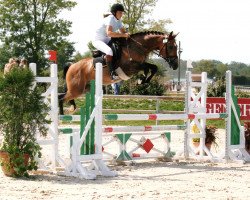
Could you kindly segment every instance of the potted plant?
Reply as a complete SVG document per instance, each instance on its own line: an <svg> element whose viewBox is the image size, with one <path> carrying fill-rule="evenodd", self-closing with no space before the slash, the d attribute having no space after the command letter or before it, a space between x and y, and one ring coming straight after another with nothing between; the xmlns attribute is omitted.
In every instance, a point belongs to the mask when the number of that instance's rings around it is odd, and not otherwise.
<svg viewBox="0 0 250 200"><path fill-rule="evenodd" d="M36 135L38 131L43 136L47 136L47 131L46 124L50 123L46 118L49 108L44 102L39 87L33 85L35 78L32 72L28 69L14 68L8 73L0 77L0 133L4 137L0 149L0 162L3 172L8 176L28 176L28 170L37 170L37 165L36 156L40 157L41 153L40 152L41 148L36 140Z"/></svg>
<svg viewBox="0 0 250 200"><path fill-rule="evenodd" d="M205 128L206 136L205 141L205 145L210 151L212 144L217 144L216 142L216 138L217 138L215 134L217 129L215 126L206 126ZM200 138L193 138L192 141L193 141L193 145L196 147L198 147L200 144ZM198 127L195 125L193 125L192 129L193 133L198 133L199 131Z"/></svg>
<svg viewBox="0 0 250 200"><path fill-rule="evenodd" d="M250 122L244 122L245 134L245 147L246 151L250 154Z"/></svg>

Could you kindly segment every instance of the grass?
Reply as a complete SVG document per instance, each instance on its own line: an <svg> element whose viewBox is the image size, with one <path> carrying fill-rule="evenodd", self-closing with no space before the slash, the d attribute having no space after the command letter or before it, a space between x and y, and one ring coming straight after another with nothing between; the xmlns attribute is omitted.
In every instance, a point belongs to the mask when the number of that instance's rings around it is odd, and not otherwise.
<svg viewBox="0 0 250 200"><path fill-rule="evenodd" d="M145 99L117 99L113 98L115 99L103 99L103 109L120 109L139 110L155 110L156 108L157 100ZM184 109L184 102L176 102L164 100L160 100L160 110L177 111L183 111ZM84 99L81 99L76 101L77 105L85 106L85 102Z"/></svg>

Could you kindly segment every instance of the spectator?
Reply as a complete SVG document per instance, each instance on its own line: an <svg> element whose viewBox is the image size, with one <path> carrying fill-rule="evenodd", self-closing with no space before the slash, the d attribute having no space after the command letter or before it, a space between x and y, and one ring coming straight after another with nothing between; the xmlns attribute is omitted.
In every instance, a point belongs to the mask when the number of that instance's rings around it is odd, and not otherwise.
<svg viewBox="0 0 250 200"><path fill-rule="evenodd" d="M20 63L19 66L24 69L27 69L28 67L28 63L26 59L24 58L22 58Z"/></svg>
<svg viewBox="0 0 250 200"><path fill-rule="evenodd" d="M114 83L113 82L112 87L114 91L114 95L119 95L120 93L120 88L121 82L116 82L118 83Z"/></svg>
<svg viewBox="0 0 250 200"><path fill-rule="evenodd" d="M20 63L20 61L16 58L10 58L8 63L6 64L5 65L4 70L4 74L5 74L11 71L14 67L18 67Z"/></svg>

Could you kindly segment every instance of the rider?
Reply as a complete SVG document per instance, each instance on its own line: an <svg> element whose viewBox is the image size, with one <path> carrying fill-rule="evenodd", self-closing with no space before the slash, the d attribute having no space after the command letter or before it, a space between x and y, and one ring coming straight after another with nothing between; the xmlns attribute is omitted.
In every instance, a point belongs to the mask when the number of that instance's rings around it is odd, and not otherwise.
<svg viewBox="0 0 250 200"><path fill-rule="evenodd" d="M113 52L111 48L107 45L111 39L112 38L117 38L121 37L128 38L130 33L126 33L126 31L121 21L121 18L123 14L124 10L124 8L122 4L117 3L112 5L111 10L111 14L104 18L101 24L97 29L95 33L94 41L92 41L93 46L97 49L105 53L106 54L105 58L107 66L109 67L111 79L114 80L120 79L114 69L114 67L112 63Z"/></svg>

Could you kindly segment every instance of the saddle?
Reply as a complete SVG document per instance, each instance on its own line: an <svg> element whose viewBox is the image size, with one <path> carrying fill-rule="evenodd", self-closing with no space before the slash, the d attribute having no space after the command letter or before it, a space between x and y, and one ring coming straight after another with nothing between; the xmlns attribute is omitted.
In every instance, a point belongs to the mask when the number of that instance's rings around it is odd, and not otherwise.
<svg viewBox="0 0 250 200"><path fill-rule="evenodd" d="M112 63L116 70L117 67L116 65L117 61L121 58L121 49L122 49L120 44L118 40L113 38L112 38L108 44L109 48L110 46L113 52L113 56ZM93 59L93 64L95 68L95 64L99 62L100 64L101 62L104 67L106 66L105 55L106 54L102 52L98 50L93 50L91 51Z"/></svg>

